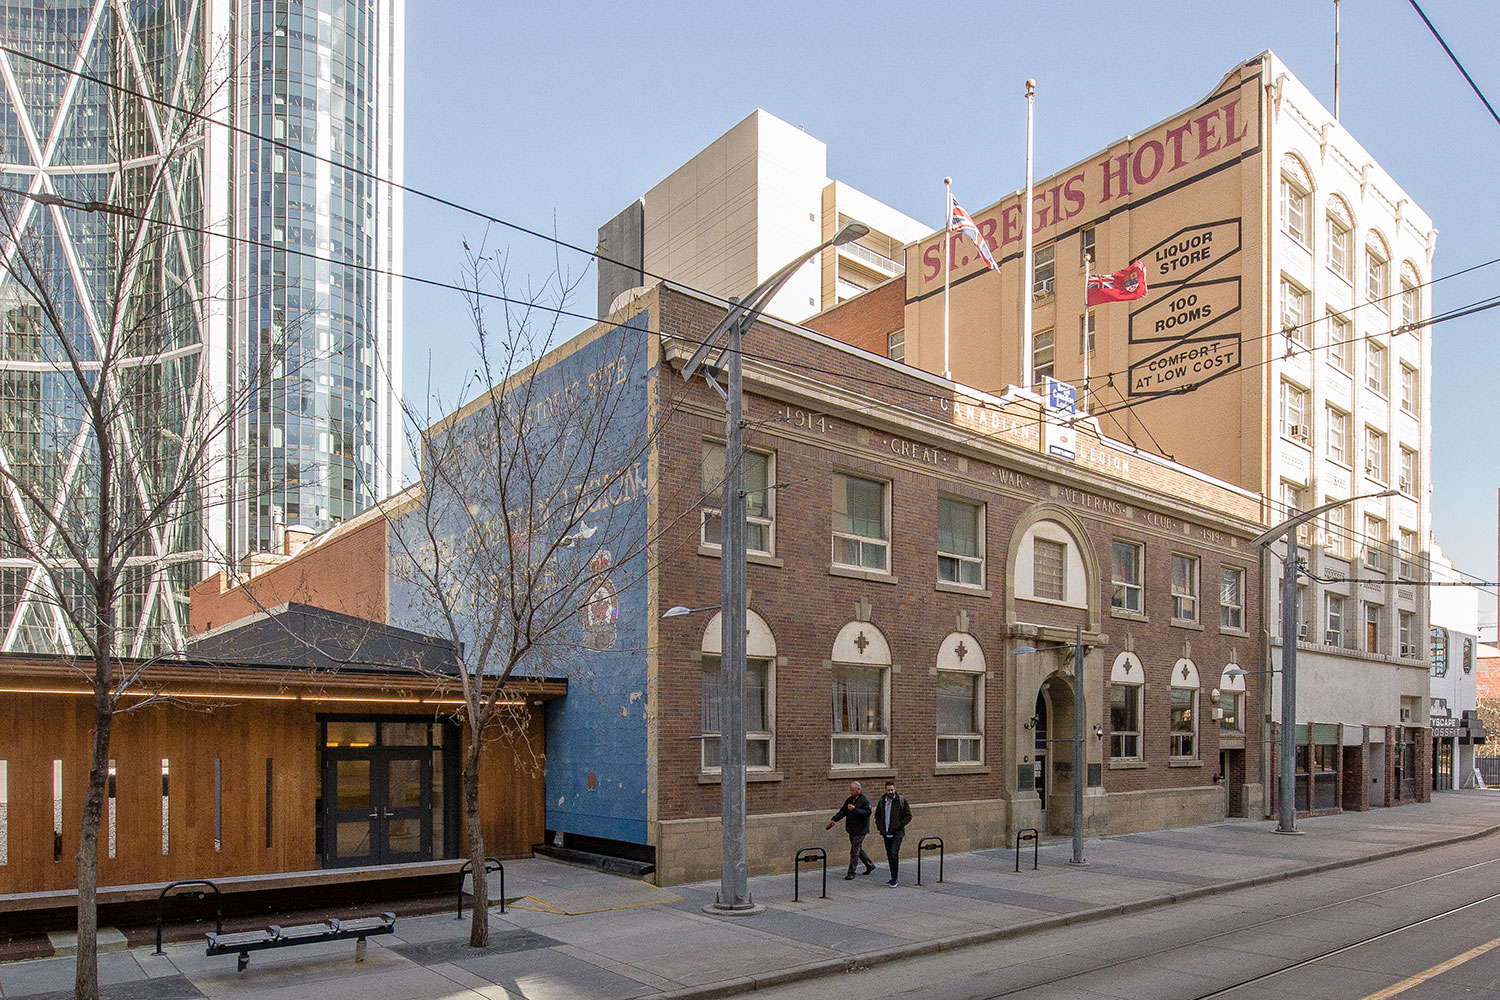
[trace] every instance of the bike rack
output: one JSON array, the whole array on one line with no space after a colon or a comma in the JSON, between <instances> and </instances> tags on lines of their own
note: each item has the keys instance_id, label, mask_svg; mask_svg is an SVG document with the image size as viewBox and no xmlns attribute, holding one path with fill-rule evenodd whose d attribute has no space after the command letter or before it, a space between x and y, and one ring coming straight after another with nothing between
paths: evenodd
<instances>
[{"instance_id":1,"label":"bike rack","mask_svg":"<svg viewBox=\"0 0 1500 1000\"><path fill-rule=\"evenodd\" d=\"M484 861L484 868L486 872L498 872L500 877L499 884L499 893L500 911L503 915L506 911L504 866L500 860L491 856L485 856ZM472 871L473 858L464 863L460 870L457 894L457 913L455 919L462 919L463 899L463 878Z\"/></svg>"},{"instance_id":2,"label":"bike rack","mask_svg":"<svg viewBox=\"0 0 1500 1000\"><path fill-rule=\"evenodd\" d=\"M215 927L216 933L222 933L222 893L213 882L205 879L192 879L172 882L162 889L158 897L154 955L163 955L164 900L168 893L179 887L191 885L206 886L214 893L216 901ZM195 892L189 893L189 897L197 901L204 899L208 893L200 889Z\"/></svg>"},{"instance_id":3,"label":"bike rack","mask_svg":"<svg viewBox=\"0 0 1500 1000\"><path fill-rule=\"evenodd\" d=\"M1033 870L1038 870L1039 831L1035 828L1025 828L1018 831L1015 840L1015 872L1020 873L1021 846L1024 840L1031 842L1033 847Z\"/></svg>"},{"instance_id":4,"label":"bike rack","mask_svg":"<svg viewBox=\"0 0 1500 1000\"><path fill-rule=\"evenodd\" d=\"M924 852L935 850L939 853L939 876L937 880L940 884L944 882L944 847L942 838L935 836L926 836L919 841L917 849L917 886L922 886L922 857Z\"/></svg>"},{"instance_id":5,"label":"bike rack","mask_svg":"<svg viewBox=\"0 0 1500 1000\"><path fill-rule=\"evenodd\" d=\"M827 898L827 858L826 851L821 847L806 847L799 850L795 856L794 869L794 902L800 901L800 871L803 864L821 863L822 871L822 893L820 898Z\"/></svg>"}]
</instances>

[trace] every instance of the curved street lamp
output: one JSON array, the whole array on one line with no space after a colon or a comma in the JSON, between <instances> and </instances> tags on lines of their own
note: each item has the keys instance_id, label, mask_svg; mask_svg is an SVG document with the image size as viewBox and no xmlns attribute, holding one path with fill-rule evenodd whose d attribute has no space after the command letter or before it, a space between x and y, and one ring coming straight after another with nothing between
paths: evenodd
<instances>
[{"instance_id":1,"label":"curved street lamp","mask_svg":"<svg viewBox=\"0 0 1500 1000\"><path fill-rule=\"evenodd\" d=\"M723 700L721 747L721 803L722 851L721 884L718 898L704 911L717 915L746 915L762 912L765 907L754 904L749 894L746 861L745 765L746 581L745 494L743 476L743 372L742 339L763 310L800 267L826 249L855 241L871 231L864 223L849 220L832 237L788 263L739 301L733 301L726 315L703 340L680 373L686 382L701 372L709 384L725 398L725 478L722 485L721 586L722 625L721 696ZM706 359L722 338L723 344L712 366ZM721 389L716 378L721 369L727 373L727 387ZM671 617L687 613L689 609L669 609Z\"/></svg>"}]
</instances>

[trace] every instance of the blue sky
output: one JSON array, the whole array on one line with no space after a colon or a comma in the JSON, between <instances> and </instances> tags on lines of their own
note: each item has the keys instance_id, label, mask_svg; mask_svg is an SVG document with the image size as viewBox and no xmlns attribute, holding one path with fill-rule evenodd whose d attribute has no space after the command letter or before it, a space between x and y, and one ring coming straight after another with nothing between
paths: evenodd
<instances>
[{"instance_id":1,"label":"blue sky","mask_svg":"<svg viewBox=\"0 0 1500 1000\"><path fill-rule=\"evenodd\" d=\"M1199 100L1235 63L1271 48L1321 99L1332 104L1333 6L1331 0L1117 4L1069 2L955 4L944 10L907 3L485 3L472 1L407 4L406 183L582 246L593 246L598 226L756 107L762 107L828 143L830 174L935 227L942 223L942 178L949 174L968 205L987 205L1023 184L1025 78L1036 77L1036 172L1041 177ZM1343 0L1340 119L1434 220L1439 234L1436 277L1500 256L1500 129L1406 0ZM1440 543L1461 569L1490 581L1497 575L1497 455L1495 398L1500 374L1499 309L1434 327L1433 523ZM408 196L405 271L423 277L457 281L463 270L463 239L507 252L513 286L546 283L557 264L581 282L570 305L583 314L594 308L594 278L589 259ZM459 296L407 284L405 394L417 407L430 390L442 397L434 412L451 407L472 354L473 330ZM1423 7L1493 104L1500 101L1500 8L1477 0L1423 0ZM1500 294L1500 263L1434 286L1434 313ZM1495 618L1490 598L1481 618Z\"/></svg>"}]
</instances>

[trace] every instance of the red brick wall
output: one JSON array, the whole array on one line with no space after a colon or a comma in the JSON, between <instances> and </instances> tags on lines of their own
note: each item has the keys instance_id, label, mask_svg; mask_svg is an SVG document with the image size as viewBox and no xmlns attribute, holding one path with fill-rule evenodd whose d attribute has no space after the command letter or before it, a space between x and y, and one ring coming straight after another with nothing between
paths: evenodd
<instances>
[{"instance_id":1,"label":"red brick wall","mask_svg":"<svg viewBox=\"0 0 1500 1000\"><path fill-rule=\"evenodd\" d=\"M362 526L354 526L235 587L226 587L222 573L213 575L190 590L190 633L196 634L233 622L262 610L293 601L377 622L387 621L387 521L377 515Z\"/></svg>"},{"instance_id":2,"label":"red brick wall","mask_svg":"<svg viewBox=\"0 0 1500 1000\"><path fill-rule=\"evenodd\" d=\"M900 279L893 279L805 321L803 326L884 357L888 355L888 334L904 328L905 319L904 282Z\"/></svg>"}]
</instances>

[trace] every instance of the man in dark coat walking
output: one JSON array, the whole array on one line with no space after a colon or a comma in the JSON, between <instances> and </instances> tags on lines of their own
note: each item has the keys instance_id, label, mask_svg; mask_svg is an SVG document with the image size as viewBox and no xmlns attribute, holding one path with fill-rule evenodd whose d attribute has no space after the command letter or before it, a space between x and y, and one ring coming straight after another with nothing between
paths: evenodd
<instances>
[{"instance_id":1,"label":"man in dark coat walking","mask_svg":"<svg viewBox=\"0 0 1500 1000\"><path fill-rule=\"evenodd\" d=\"M839 810L828 823L824 829L830 829L842 818L845 823L845 829L850 841L850 854L846 880L854 880L857 866L861 861L865 865L864 874L872 872L875 866L862 847L863 840L868 833L872 806L869 799L863 794L860 781L852 781L849 787L850 793Z\"/></svg>"},{"instance_id":2,"label":"man in dark coat walking","mask_svg":"<svg viewBox=\"0 0 1500 1000\"><path fill-rule=\"evenodd\" d=\"M899 853L905 830L912 817L910 806L906 799L897 793L894 781L886 781L884 794L874 807L874 817L877 830L883 838L891 877L885 884L889 887L898 887Z\"/></svg>"}]
</instances>

